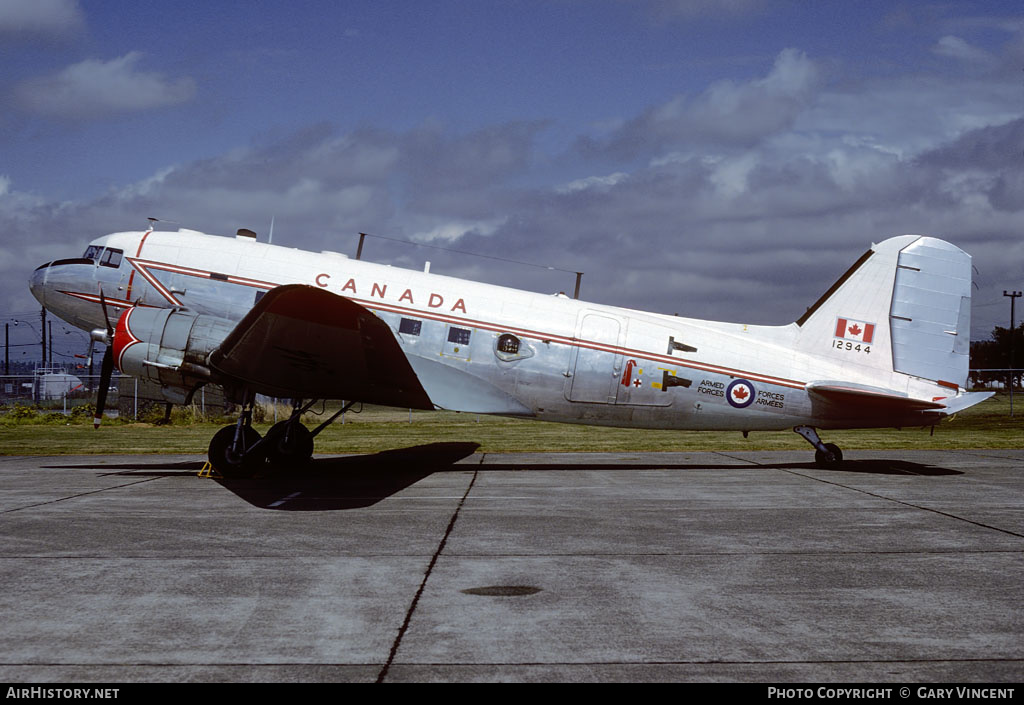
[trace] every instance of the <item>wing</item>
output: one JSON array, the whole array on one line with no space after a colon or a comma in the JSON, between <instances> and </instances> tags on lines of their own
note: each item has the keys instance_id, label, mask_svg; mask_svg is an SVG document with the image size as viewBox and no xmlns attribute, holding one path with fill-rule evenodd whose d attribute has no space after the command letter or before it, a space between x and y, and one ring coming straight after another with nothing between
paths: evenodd
<instances>
[{"instance_id":1,"label":"wing","mask_svg":"<svg viewBox=\"0 0 1024 705\"><path fill-rule=\"evenodd\" d=\"M270 290L235 327L210 356L210 364L218 373L241 381L258 393L287 398L322 398L356 400L377 404L420 409L433 409L434 405L415 374L388 325L363 306L319 288L305 285L286 285Z\"/></svg>"}]
</instances>

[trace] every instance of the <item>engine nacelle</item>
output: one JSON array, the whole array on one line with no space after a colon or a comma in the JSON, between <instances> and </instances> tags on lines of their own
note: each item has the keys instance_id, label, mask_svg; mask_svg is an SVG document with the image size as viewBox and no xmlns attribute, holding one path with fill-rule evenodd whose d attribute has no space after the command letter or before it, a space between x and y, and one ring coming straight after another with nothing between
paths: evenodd
<instances>
[{"instance_id":1,"label":"engine nacelle","mask_svg":"<svg viewBox=\"0 0 1024 705\"><path fill-rule=\"evenodd\" d=\"M207 365L208 354L217 348L236 324L223 318L176 309L134 307L122 312L116 326L112 343L115 366L124 374L146 379L160 384L165 398L174 403L187 403L193 392L204 383L211 381L211 372Z\"/></svg>"}]
</instances>

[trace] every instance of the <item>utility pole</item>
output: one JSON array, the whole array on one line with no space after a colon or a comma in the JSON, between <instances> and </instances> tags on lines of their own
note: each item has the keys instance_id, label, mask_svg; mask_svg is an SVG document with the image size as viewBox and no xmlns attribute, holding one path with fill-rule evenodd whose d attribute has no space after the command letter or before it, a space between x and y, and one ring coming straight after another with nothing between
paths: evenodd
<instances>
[{"instance_id":1,"label":"utility pole","mask_svg":"<svg viewBox=\"0 0 1024 705\"><path fill-rule=\"evenodd\" d=\"M41 330L41 354L40 366L46 366L47 353L46 338L46 310L44 306L41 310L41 319L42 323Z\"/></svg>"},{"instance_id":2,"label":"utility pole","mask_svg":"<svg viewBox=\"0 0 1024 705\"><path fill-rule=\"evenodd\" d=\"M1015 362L1014 349L1015 327L1015 299L1021 296L1023 292L1017 291L1009 291L1004 290L1003 295L1011 298L1010 337L1009 366L1010 370L1009 376L1010 398L1010 416L1013 417L1013 395Z\"/></svg>"},{"instance_id":3,"label":"utility pole","mask_svg":"<svg viewBox=\"0 0 1024 705\"><path fill-rule=\"evenodd\" d=\"M9 323L5 323L5 367L4 372L5 376L10 374L9 369Z\"/></svg>"}]
</instances>

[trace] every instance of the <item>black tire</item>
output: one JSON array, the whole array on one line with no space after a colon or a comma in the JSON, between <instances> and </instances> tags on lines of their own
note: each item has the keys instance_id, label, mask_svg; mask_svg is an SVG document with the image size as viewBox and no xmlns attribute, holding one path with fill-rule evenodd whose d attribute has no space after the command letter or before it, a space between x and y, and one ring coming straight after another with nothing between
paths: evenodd
<instances>
[{"instance_id":1,"label":"black tire","mask_svg":"<svg viewBox=\"0 0 1024 705\"><path fill-rule=\"evenodd\" d=\"M261 453L239 455L232 448L236 427L232 425L220 429L211 440L208 453L208 459L215 469L225 478L240 478L251 477L259 468L266 457ZM243 440L245 448L249 449L261 439L260 434L250 427L243 427Z\"/></svg>"},{"instance_id":2,"label":"black tire","mask_svg":"<svg viewBox=\"0 0 1024 705\"><path fill-rule=\"evenodd\" d=\"M815 462L819 467L828 468L835 468L841 465L843 458L842 450L835 444L828 443L824 444L828 454L824 453L818 449L815 454Z\"/></svg>"},{"instance_id":3,"label":"black tire","mask_svg":"<svg viewBox=\"0 0 1024 705\"><path fill-rule=\"evenodd\" d=\"M311 459L314 448L314 439L310 431L300 423L293 423L289 429L287 420L274 425L267 433L267 458L275 467L283 467L301 465L306 463Z\"/></svg>"}]
</instances>

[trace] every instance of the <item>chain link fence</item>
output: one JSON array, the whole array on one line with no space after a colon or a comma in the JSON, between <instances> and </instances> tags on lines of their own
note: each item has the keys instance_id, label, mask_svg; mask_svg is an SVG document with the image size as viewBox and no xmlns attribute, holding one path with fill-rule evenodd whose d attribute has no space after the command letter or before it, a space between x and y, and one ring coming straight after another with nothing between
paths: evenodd
<instances>
[{"instance_id":1,"label":"chain link fence","mask_svg":"<svg viewBox=\"0 0 1024 705\"><path fill-rule=\"evenodd\" d=\"M0 375L0 414L19 406L29 406L45 412L72 413L76 407L96 404L101 375L83 375L56 368L38 368L32 375ZM157 408L162 411L167 404L158 385L132 377L114 375L109 388L106 404L106 415L136 420ZM204 418L224 416L227 406L221 388L208 384L196 392L192 401L196 413Z\"/></svg>"}]
</instances>

